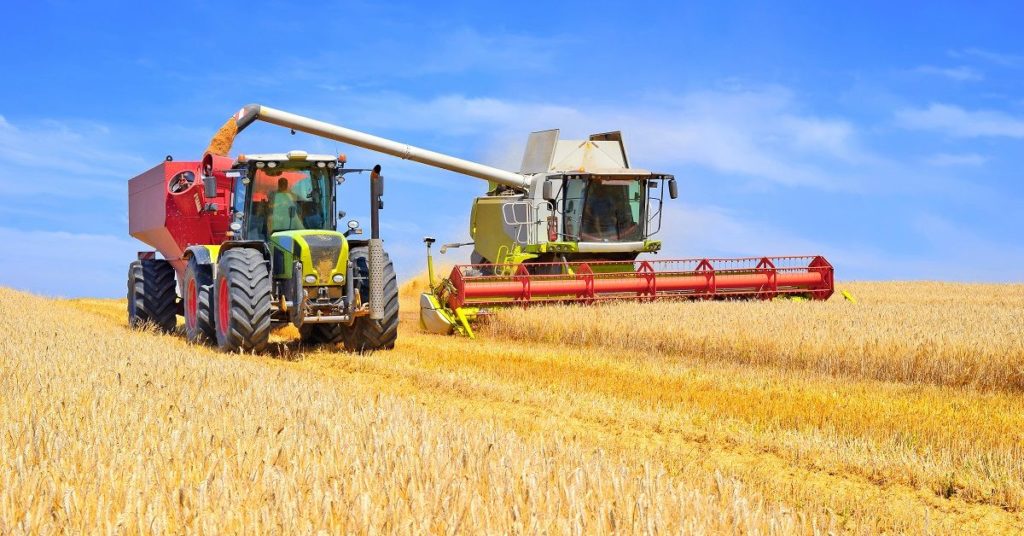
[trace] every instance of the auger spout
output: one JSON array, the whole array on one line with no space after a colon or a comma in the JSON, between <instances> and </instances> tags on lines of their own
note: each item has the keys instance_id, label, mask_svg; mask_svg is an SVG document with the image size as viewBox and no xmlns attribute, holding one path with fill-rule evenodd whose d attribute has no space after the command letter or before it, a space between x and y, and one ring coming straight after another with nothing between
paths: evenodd
<instances>
[{"instance_id":1,"label":"auger spout","mask_svg":"<svg viewBox=\"0 0 1024 536\"><path fill-rule=\"evenodd\" d=\"M214 154L227 155L237 134L257 120L394 156L515 188L528 188L532 181L531 177L432 151L321 121L257 104L251 104L244 107L223 125L211 141L208 152Z\"/></svg>"}]
</instances>

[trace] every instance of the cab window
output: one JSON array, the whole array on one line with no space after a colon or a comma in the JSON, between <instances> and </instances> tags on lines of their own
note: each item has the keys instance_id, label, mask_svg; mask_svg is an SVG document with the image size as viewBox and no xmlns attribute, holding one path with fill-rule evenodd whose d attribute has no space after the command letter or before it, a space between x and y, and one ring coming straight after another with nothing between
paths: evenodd
<instances>
[{"instance_id":1,"label":"cab window","mask_svg":"<svg viewBox=\"0 0 1024 536\"><path fill-rule=\"evenodd\" d=\"M334 224L330 217L331 211L331 203L329 183L329 174L323 169L257 168L249 187L250 208L249 212L248 235L249 239L264 239L279 231L309 229L333 229Z\"/></svg>"},{"instance_id":2,"label":"cab window","mask_svg":"<svg viewBox=\"0 0 1024 536\"><path fill-rule=\"evenodd\" d=\"M644 180L609 180L605 181L577 179L568 179L566 185L565 222L566 234L581 241L588 242L633 241L643 240L644 203L643 194Z\"/></svg>"}]
</instances>

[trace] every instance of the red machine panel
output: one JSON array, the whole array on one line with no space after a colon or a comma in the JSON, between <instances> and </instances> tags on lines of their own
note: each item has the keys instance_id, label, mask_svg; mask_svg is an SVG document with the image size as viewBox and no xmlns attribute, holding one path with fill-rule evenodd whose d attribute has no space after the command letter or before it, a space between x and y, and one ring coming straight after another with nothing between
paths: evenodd
<instances>
[{"instance_id":1,"label":"red machine panel","mask_svg":"<svg viewBox=\"0 0 1024 536\"><path fill-rule=\"evenodd\" d=\"M217 177L217 196L211 199L205 198L200 172L200 162L181 162L167 161L129 180L129 231L131 235L160 252L181 274L185 268L180 256L188 246L199 244L218 244L224 241L230 220L228 206L232 185L226 177ZM216 210L207 210L211 203L216 205Z\"/></svg>"}]
</instances>

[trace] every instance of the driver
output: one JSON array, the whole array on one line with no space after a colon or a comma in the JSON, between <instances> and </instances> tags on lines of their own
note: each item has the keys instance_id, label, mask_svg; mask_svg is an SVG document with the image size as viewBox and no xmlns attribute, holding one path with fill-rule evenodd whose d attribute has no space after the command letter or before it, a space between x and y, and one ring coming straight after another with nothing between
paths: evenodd
<instances>
[{"instance_id":1,"label":"driver","mask_svg":"<svg viewBox=\"0 0 1024 536\"><path fill-rule=\"evenodd\" d=\"M617 236L617 223L616 212L613 199L610 198L608 190L597 185L592 185L585 201L581 225L581 238L585 240L606 240Z\"/></svg>"},{"instance_id":2,"label":"driver","mask_svg":"<svg viewBox=\"0 0 1024 536\"><path fill-rule=\"evenodd\" d=\"M280 230L302 229L303 227L300 219L298 215L297 196L288 189L288 180L282 176L278 181L278 186L277 190L269 194L269 210L270 216L268 220L269 233Z\"/></svg>"}]
</instances>

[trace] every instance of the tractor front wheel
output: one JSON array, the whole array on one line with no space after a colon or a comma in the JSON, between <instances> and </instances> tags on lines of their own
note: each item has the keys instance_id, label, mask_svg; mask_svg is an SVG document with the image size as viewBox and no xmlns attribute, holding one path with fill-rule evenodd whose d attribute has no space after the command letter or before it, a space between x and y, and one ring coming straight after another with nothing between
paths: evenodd
<instances>
[{"instance_id":1,"label":"tractor front wheel","mask_svg":"<svg viewBox=\"0 0 1024 536\"><path fill-rule=\"evenodd\" d=\"M385 312L383 320L373 320L366 316L356 318L351 328L347 330L344 340L346 349L359 353L394 348L397 337L399 318L399 304L397 279L390 257L384 253L384 296ZM367 247L355 247L350 250L350 259L354 265L353 276L355 277L356 291L360 293L362 302L366 304L369 300L369 252Z\"/></svg>"},{"instance_id":2,"label":"tractor front wheel","mask_svg":"<svg viewBox=\"0 0 1024 536\"><path fill-rule=\"evenodd\" d=\"M266 347L271 329L271 282L267 264L261 252L254 249L236 248L225 252L219 257L215 291L216 315L215 326L217 345L221 351L261 351Z\"/></svg>"},{"instance_id":3,"label":"tractor front wheel","mask_svg":"<svg viewBox=\"0 0 1024 536\"><path fill-rule=\"evenodd\" d=\"M165 260L148 259L134 261L130 264L127 287L127 307L129 327L137 328L150 324L165 333L174 331L176 324L176 302L175 273L173 267Z\"/></svg>"}]
</instances>

